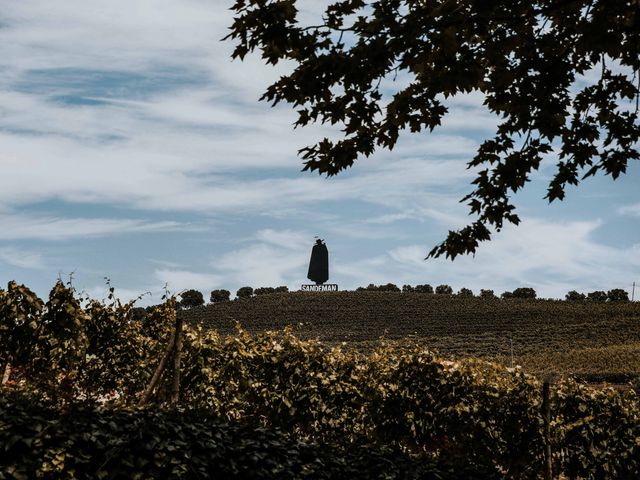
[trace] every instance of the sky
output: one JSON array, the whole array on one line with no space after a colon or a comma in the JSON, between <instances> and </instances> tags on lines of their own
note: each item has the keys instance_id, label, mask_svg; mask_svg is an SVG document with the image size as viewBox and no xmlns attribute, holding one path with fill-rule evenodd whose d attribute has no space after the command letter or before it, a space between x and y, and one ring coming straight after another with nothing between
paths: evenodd
<instances>
[{"instance_id":1,"label":"sky","mask_svg":"<svg viewBox=\"0 0 640 480\"><path fill-rule=\"evenodd\" d=\"M359 160L353 168L331 179L303 171L297 150L337 131L319 125L293 130L296 114L287 104L274 108L258 99L270 83L289 71L290 65L266 66L256 54L242 62L230 60L233 43L221 41L232 21L229 0L4 1L0 13L0 288L12 279L25 284L45 299L57 279L72 279L76 289L98 299L107 296L106 276L124 301L146 293L139 305L159 303L165 285L171 293L196 288L208 299L211 289L285 285L297 291L304 282L315 235L325 239L330 253L330 282L346 290L374 283L450 285L454 288L492 289L497 293L530 286L542 297L561 298L571 289L585 292L621 288L631 291L632 282L640 282L640 169L636 161L618 181L599 176L567 190L566 200L549 205L543 198L555 164L552 154L523 191L513 198L523 222L494 235L494 241L482 244L475 257L423 260L431 248L472 219L459 199L471 190L472 173L465 168L481 141L493 134L497 121L483 106L479 93L456 97L447 104L451 112L433 133L405 134L392 152L383 151ZM309 0L301 5L301 18L311 21L318 16L322 2Z\"/></svg>"}]
</instances>

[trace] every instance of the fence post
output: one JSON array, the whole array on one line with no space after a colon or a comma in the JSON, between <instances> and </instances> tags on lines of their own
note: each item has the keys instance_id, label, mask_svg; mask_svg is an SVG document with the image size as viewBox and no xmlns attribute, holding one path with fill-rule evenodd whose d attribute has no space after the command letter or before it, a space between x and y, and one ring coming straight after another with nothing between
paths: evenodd
<instances>
[{"instance_id":1,"label":"fence post","mask_svg":"<svg viewBox=\"0 0 640 480\"><path fill-rule=\"evenodd\" d=\"M543 384L543 390L542 413L544 424L544 480L552 480L552 466L551 451L550 428L551 415L550 402L550 385L548 380L545 380Z\"/></svg>"},{"instance_id":2,"label":"fence post","mask_svg":"<svg viewBox=\"0 0 640 480\"><path fill-rule=\"evenodd\" d=\"M183 328L183 319L179 312L176 314L175 333L174 359L173 372L173 380L171 392L170 403L172 406L176 406L179 400L180 382L180 370L182 346Z\"/></svg>"},{"instance_id":3,"label":"fence post","mask_svg":"<svg viewBox=\"0 0 640 480\"><path fill-rule=\"evenodd\" d=\"M176 337L176 332L173 331L170 339L163 356L153 375L138 404L138 406L144 406L150 399L156 386L157 385L174 348Z\"/></svg>"}]
</instances>

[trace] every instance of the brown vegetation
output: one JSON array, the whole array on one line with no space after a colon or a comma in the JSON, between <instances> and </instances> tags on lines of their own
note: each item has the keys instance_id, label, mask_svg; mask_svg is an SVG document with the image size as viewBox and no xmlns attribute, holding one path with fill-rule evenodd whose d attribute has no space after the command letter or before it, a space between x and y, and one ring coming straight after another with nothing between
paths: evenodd
<instances>
[{"instance_id":1,"label":"brown vegetation","mask_svg":"<svg viewBox=\"0 0 640 480\"><path fill-rule=\"evenodd\" d=\"M295 326L296 335L305 338L316 338L333 344L344 342L360 350L368 351L382 340L393 343L414 342L448 355L479 357L511 364L519 364L534 373L577 374L588 378L595 375L595 380L625 381L640 373L640 304L629 302L609 303L538 300L463 298L458 296L366 291L346 292L316 293L297 292L269 295L199 307L185 313L187 320L230 334L236 332L236 321L251 333L280 329L287 325Z\"/></svg>"}]
</instances>

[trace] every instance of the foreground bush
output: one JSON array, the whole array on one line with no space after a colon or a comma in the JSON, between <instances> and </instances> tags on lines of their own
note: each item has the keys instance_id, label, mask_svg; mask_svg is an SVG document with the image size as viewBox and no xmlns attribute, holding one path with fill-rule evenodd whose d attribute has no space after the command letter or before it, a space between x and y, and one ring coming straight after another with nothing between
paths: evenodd
<instances>
[{"instance_id":1,"label":"foreground bush","mask_svg":"<svg viewBox=\"0 0 640 480\"><path fill-rule=\"evenodd\" d=\"M449 361L418 345L382 345L369 355L299 339L288 330L252 336L238 328L237 334L223 338L217 331L184 325L179 406L194 410L194 414L174 412L165 418L128 410L147 387L156 406L167 407L175 370L164 370L156 387L148 384L177 326L175 299L170 298L139 320L133 320L133 303L119 304L110 289L110 304L93 301L83 307L73 296L73 291L58 282L45 303L23 287L10 282L7 292L0 291L0 357L9 381L69 413L59 422L60 410L35 402L7 397L0 415L0 445L5 449L0 478L30 478L42 468L78 468L86 478L101 478L101 473L81 469L94 467L88 444L108 445L112 456L130 468L129 449L139 455L146 442L159 448L159 470L143 470L140 478L165 478L165 457L174 458L172 442L199 445L203 434L204 452L178 449L182 459L192 457L206 469L215 468L203 458L221 458L216 446L220 435L184 430L175 425L195 419L245 425L252 431L279 430L291 441L331 446L339 451L365 447L380 452L390 449L423 461L463 460L481 478L501 477L532 480L540 475L544 442L541 383L521 371L475 360ZM551 388L551 438L555 472L573 478L634 478L640 467L640 407L634 391L594 390L568 381ZM93 401L112 393L114 412L76 409L78 400ZM92 427L93 415L109 424L104 436ZM332 465L345 457L328 453L316 463ZM348 465L364 465L369 462L353 457ZM165 449L166 432L175 432ZM303 472L325 472L300 466ZM232 444L245 442L234 434ZM223 447L234 459L235 449ZM256 459L270 454L260 449ZM40 444L50 445L40 452Z\"/></svg>"},{"instance_id":2,"label":"foreground bush","mask_svg":"<svg viewBox=\"0 0 640 480\"><path fill-rule=\"evenodd\" d=\"M5 390L0 393L0 479L56 479L65 478L88 479L123 478L192 479L356 479L428 479L485 478L488 473L458 461L453 475L452 461L436 463L434 459L413 459L395 450L358 447L343 451L328 446L301 442L277 430L269 430L253 425L227 424L203 412L164 412L155 410L99 409L73 404L63 411L27 395Z\"/></svg>"}]
</instances>

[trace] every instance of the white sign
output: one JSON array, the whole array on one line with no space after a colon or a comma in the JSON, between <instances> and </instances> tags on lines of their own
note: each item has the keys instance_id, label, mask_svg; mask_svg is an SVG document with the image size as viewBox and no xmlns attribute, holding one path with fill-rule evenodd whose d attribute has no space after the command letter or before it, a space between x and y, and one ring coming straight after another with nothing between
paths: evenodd
<instances>
[{"instance_id":1,"label":"white sign","mask_svg":"<svg viewBox=\"0 0 640 480\"><path fill-rule=\"evenodd\" d=\"M320 292L338 292L338 284L324 284L320 285L312 284L303 284L301 287L301 291Z\"/></svg>"}]
</instances>

